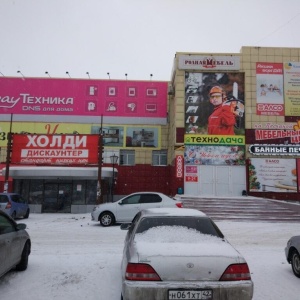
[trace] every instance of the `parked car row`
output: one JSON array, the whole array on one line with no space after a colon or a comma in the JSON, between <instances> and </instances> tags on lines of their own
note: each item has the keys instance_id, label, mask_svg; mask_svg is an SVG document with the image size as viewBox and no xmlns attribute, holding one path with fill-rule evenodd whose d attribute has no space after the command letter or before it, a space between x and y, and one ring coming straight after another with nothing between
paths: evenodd
<instances>
[{"instance_id":1,"label":"parked car row","mask_svg":"<svg viewBox=\"0 0 300 300\"><path fill-rule=\"evenodd\" d=\"M96 206L91 215L93 221L99 221L103 227L122 222L121 229L128 230L124 243L121 271L122 281L121 300L149 299L186 300L197 299L216 300L220 299L245 300L252 299L254 288L249 267L244 257L232 246L218 227L211 218L199 210L183 208L183 203L160 193L148 192L142 192L129 195L114 203L107 203ZM4 212L0 210L0 277L13 268L21 271L26 269L28 265L28 259L31 252L31 241L26 229L26 224L18 223L11 217L11 210ZM291 264L293 273L300 278L300 235L290 238L285 249L286 259ZM17 218L23 215L16 213L13 217ZM13 200L15 193L10 196Z\"/></svg>"},{"instance_id":2,"label":"parked car row","mask_svg":"<svg viewBox=\"0 0 300 300\"><path fill-rule=\"evenodd\" d=\"M0 210L4 211L6 213L14 219L21 218L28 218L30 213L30 209L28 203L29 202L20 195L16 193L0 193Z\"/></svg>"}]
</instances>

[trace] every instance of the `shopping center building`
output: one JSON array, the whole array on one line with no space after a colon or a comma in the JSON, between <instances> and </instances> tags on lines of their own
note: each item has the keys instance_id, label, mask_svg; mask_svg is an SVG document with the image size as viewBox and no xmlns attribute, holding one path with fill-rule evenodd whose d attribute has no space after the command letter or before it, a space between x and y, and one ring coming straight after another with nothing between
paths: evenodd
<instances>
[{"instance_id":1,"label":"shopping center building","mask_svg":"<svg viewBox=\"0 0 300 300\"><path fill-rule=\"evenodd\" d=\"M158 191L170 195L181 193L192 196L229 197L248 195L283 200L299 201L299 182L298 178L300 122L300 48L242 47L240 53L175 53L170 81L147 81L45 78L24 78L0 77L0 128L1 166L0 188L4 186L4 181L8 178L9 190L18 192L27 197L34 208L42 212L57 210L63 197L68 199L64 211L75 212L89 211L96 201L97 184L99 168L99 154L98 135L103 134L103 165L101 165L104 201L112 201L136 191ZM13 132L9 165L7 158L8 133Z\"/></svg>"}]
</instances>

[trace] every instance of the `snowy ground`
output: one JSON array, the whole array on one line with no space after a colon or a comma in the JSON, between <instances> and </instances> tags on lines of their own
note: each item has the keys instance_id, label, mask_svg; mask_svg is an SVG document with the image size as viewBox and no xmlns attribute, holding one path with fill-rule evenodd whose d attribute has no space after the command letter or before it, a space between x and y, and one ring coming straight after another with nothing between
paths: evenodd
<instances>
[{"instance_id":1,"label":"snowy ground","mask_svg":"<svg viewBox=\"0 0 300 300\"><path fill-rule=\"evenodd\" d=\"M19 223L26 223L32 240L32 252L30 256L28 269L24 272L11 271L0 279L0 300L18 299L27 300L80 300L85 299L90 300L99 299L120 300L120 264L124 238L127 231L120 230L119 226L104 228L97 223L90 221L90 214L31 214L28 220L18 220ZM277 300L281 299L298 300L300 293L300 280L293 275L291 266L285 261L284 248L290 236L300 234L300 223L235 222L221 221L216 223L231 243L244 255L249 264L255 289L253 300Z\"/></svg>"}]
</instances>

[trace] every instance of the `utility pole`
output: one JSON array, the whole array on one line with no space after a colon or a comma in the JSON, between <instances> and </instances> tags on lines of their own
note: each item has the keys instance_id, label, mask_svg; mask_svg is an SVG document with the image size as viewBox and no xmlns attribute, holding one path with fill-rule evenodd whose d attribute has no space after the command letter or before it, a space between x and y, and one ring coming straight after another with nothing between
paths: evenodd
<instances>
[{"instance_id":1,"label":"utility pole","mask_svg":"<svg viewBox=\"0 0 300 300\"><path fill-rule=\"evenodd\" d=\"M101 126L99 130L98 145L98 172L97 191L97 199L96 204L100 204L103 203L102 183L102 172L103 154L103 141L102 122L102 115L101 117Z\"/></svg>"},{"instance_id":2,"label":"utility pole","mask_svg":"<svg viewBox=\"0 0 300 300\"><path fill-rule=\"evenodd\" d=\"M10 129L7 136L8 143L7 141L7 148L6 165L5 176L4 189L4 193L7 193L8 191L9 173L10 159L11 155L12 141L12 124L13 114L11 114L10 127Z\"/></svg>"}]
</instances>

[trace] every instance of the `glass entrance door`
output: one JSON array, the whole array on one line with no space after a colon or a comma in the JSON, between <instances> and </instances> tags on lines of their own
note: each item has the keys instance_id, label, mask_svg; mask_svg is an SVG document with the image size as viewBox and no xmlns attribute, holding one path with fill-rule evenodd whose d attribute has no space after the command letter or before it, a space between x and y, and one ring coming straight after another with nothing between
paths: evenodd
<instances>
[{"instance_id":1,"label":"glass entrance door","mask_svg":"<svg viewBox=\"0 0 300 300\"><path fill-rule=\"evenodd\" d=\"M72 184L70 183L45 183L44 190L44 200L42 206L43 204L43 212L49 213L51 212L55 212L70 213L71 211L71 200Z\"/></svg>"}]
</instances>

